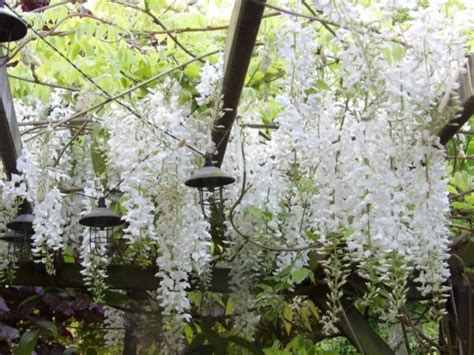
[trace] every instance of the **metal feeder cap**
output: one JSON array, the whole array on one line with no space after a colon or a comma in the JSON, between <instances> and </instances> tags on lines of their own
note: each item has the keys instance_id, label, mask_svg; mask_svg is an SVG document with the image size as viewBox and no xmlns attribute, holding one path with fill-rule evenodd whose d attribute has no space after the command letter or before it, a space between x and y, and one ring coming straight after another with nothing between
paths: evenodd
<instances>
[{"instance_id":1,"label":"metal feeder cap","mask_svg":"<svg viewBox=\"0 0 474 355\"><path fill-rule=\"evenodd\" d=\"M27 30L27 26L25 22L15 15L5 10L4 8L0 7L0 43L3 43L12 41L16 41L26 36Z\"/></svg>"},{"instance_id":2,"label":"metal feeder cap","mask_svg":"<svg viewBox=\"0 0 474 355\"><path fill-rule=\"evenodd\" d=\"M185 181L185 185L189 187L198 188L205 188L212 189L234 183L236 179L225 173L219 168L213 165L212 160L212 156L206 156L206 162L203 168L199 169L192 177Z\"/></svg>"},{"instance_id":3,"label":"metal feeder cap","mask_svg":"<svg viewBox=\"0 0 474 355\"><path fill-rule=\"evenodd\" d=\"M84 226L98 228L103 229L109 227L113 227L118 226L124 224L120 216L108 208L106 206L104 196L99 199L98 207L94 209L88 214L79 220L79 223Z\"/></svg>"}]
</instances>

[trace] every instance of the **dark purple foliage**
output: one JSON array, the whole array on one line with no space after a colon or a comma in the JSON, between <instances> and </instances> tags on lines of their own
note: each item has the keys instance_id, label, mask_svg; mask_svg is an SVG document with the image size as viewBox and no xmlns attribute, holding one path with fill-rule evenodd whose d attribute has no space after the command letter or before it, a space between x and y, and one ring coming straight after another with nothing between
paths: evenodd
<instances>
[{"instance_id":1,"label":"dark purple foliage","mask_svg":"<svg viewBox=\"0 0 474 355\"><path fill-rule=\"evenodd\" d=\"M35 330L40 331L35 351L38 355L45 354L63 354L66 344L74 340L74 335L68 329L72 322L76 325L80 324L83 328L92 327L99 327L104 319L104 312L102 307L93 303L89 295L79 291L60 289L45 289L38 287L11 287L7 288L0 288L0 354L11 354L11 344L19 341L21 335L28 331Z\"/></svg>"}]
</instances>

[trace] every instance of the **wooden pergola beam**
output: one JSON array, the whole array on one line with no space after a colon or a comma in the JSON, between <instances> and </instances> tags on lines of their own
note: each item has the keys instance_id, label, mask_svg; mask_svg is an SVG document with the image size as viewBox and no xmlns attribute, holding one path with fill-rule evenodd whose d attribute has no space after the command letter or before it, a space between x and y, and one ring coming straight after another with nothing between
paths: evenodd
<instances>
[{"instance_id":1,"label":"wooden pergola beam","mask_svg":"<svg viewBox=\"0 0 474 355\"><path fill-rule=\"evenodd\" d=\"M458 116L446 124L439 133L440 142L444 147L450 140L471 117L474 113L474 85L473 87L474 79L474 55L470 55L469 54L465 72L460 74L458 80L459 86L458 93L461 103L460 111Z\"/></svg>"},{"instance_id":2,"label":"wooden pergola beam","mask_svg":"<svg viewBox=\"0 0 474 355\"><path fill-rule=\"evenodd\" d=\"M10 89L6 68L5 64L0 66L0 152L4 168L4 170L8 177L17 172L16 163L17 158L21 155L21 140ZM0 61L4 61L1 48L0 49Z\"/></svg>"},{"instance_id":3,"label":"wooden pergola beam","mask_svg":"<svg viewBox=\"0 0 474 355\"><path fill-rule=\"evenodd\" d=\"M226 43L224 63L224 74L221 93L223 98L223 102L224 114L215 123L212 135L212 139L218 149L214 159L219 167L222 164L230 134L233 124L237 115L238 106L254 47L264 10L263 4L266 0L237 0L235 4L229 28L229 32Z\"/></svg>"},{"instance_id":4,"label":"wooden pergola beam","mask_svg":"<svg viewBox=\"0 0 474 355\"><path fill-rule=\"evenodd\" d=\"M55 275L49 275L46 271L44 265L32 262L19 263L19 266L15 273L15 277L10 284L13 286L32 286L62 288L86 289L81 272L82 267L75 263L62 263L56 266L56 271ZM111 289L138 290L155 290L159 287L160 279L155 276L158 271L158 267L154 266L150 267L141 267L137 265L127 264L125 265L108 265L107 270L108 277L106 281ZM229 275L230 269L224 268L214 268L212 272L212 277L210 291L221 293L229 293ZM193 288L197 286L191 279L191 287Z\"/></svg>"}]
</instances>

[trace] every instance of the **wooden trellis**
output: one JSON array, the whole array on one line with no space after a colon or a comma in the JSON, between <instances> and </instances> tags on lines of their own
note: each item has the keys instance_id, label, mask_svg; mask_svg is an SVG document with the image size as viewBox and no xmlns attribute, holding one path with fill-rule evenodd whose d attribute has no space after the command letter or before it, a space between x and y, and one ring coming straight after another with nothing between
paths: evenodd
<instances>
[{"instance_id":1,"label":"wooden trellis","mask_svg":"<svg viewBox=\"0 0 474 355\"><path fill-rule=\"evenodd\" d=\"M212 136L214 143L218 146L217 161L221 166L224 156L228 140L237 112L238 105L263 13L265 0L237 0L229 29L225 53L225 69L222 89L224 114L216 123ZM9 175L16 172L16 159L21 153L21 141L14 110L5 65L0 70L0 149L5 172ZM80 266L72 263L63 263L56 266L56 275L49 276L42 265L29 262L20 264L12 285L37 286L63 288L85 288L80 271ZM366 354L393 354L392 350L372 329L367 321L348 299L343 299L346 317L338 323L339 330L355 345L359 342ZM155 276L158 270L156 266L143 268L133 265L109 265L108 270L108 282L112 288L131 290L153 290L159 286L159 280ZM471 305L473 298L470 288L466 291L464 279L460 279L455 272L462 269L457 267L453 258L453 289L457 298L457 314L459 314L460 338L465 354L470 354L472 346L472 309ZM446 144L474 112L474 58L470 57L467 71L460 76L460 94L462 105L461 115L443 128L439 133L442 144ZM327 309L326 296L328 291L324 285L303 285L295 292L308 295L323 310ZM211 291L225 293L229 291L228 278L229 270L224 268L214 268ZM474 265L474 245L466 239L453 250L468 268ZM319 269L314 272L322 273Z\"/></svg>"}]
</instances>

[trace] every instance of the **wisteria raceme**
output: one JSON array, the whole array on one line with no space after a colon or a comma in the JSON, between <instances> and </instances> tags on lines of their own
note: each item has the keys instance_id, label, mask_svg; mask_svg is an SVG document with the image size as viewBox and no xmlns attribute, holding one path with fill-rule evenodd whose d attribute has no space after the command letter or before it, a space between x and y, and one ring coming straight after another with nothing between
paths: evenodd
<instances>
[{"instance_id":1,"label":"wisteria raceme","mask_svg":"<svg viewBox=\"0 0 474 355\"><path fill-rule=\"evenodd\" d=\"M32 238L34 247L32 251L36 254L43 258L50 258L52 253L64 249L64 245L62 235L62 227L66 222L62 214L62 206L63 200L60 192L57 188L53 188L48 191L41 202L36 205L33 212L35 216L33 223L33 227L35 232ZM47 260L43 259L42 261L47 265L52 265L52 260ZM54 268L48 271L54 274ZM49 252L44 253L45 249Z\"/></svg>"},{"instance_id":2,"label":"wisteria raceme","mask_svg":"<svg viewBox=\"0 0 474 355\"><path fill-rule=\"evenodd\" d=\"M104 306L104 317L105 315L104 326L105 330L104 339L107 347L114 349L122 344L125 335L124 324L124 318L125 312L121 310L106 306Z\"/></svg>"},{"instance_id":3,"label":"wisteria raceme","mask_svg":"<svg viewBox=\"0 0 474 355\"><path fill-rule=\"evenodd\" d=\"M438 144L436 135L440 127L450 119L449 115L436 115L436 104L446 85L464 64L462 38L437 7L417 8L411 5L413 21L402 32L399 28L381 33L360 25L367 13L377 15L377 8L370 9L347 6L339 2L321 1L323 11L333 15L331 19L345 22L337 34L346 41L342 53L333 53L340 58L342 86L348 94L335 96L333 91L326 88L314 94L307 90L321 80L315 67L321 62L309 59L310 46L300 47L311 39L313 27L291 22L285 26L278 50L281 58L285 59L287 75L281 84L285 88L278 98L282 111L276 118L281 126L265 149L265 161L252 154L253 147L247 147L247 173L250 186L241 202L241 210L247 211L247 221L252 214L265 223L245 223L245 214L237 217L240 230L251 236L260 236L260 242L272 241L272 247L299 247L312 243L304 237L309 234L318 238L321 244L320 253L329 255L325 274L333 277L331 295L334 309L338 308L338 296L349 260L342 256L339 263L334 262L333 246L336 238L338 247L344 247L352 260L358 262L360 275L378 283L390 286L396 283L386 317L393 321L403 305L406 279L414 269L418 271L418 287L423 294L443 294L445 281L450 274L447 265L449 232L447 228L448 199L445 184L444 155ZM283 265L294 265L292 260L305 263L300 253L281 251L278 256ZM396 3L385 6L386 11L396 11L402 4ZM402 279L390 279L387 274L404 275ZM339 312L332 312L330 318L337 318ZM373 264L370 260L378 260L381 264ZM330 72L325 80L333 78ZM272 183L263 183L268 178Z\"/></svg>"},{"instance_id":4,"label":"wisteria raceme","mask_svg":"<svg viewBox=\"0 0 474 355\"><path fill-rule=\"evenodd\" d=\"M144 109L149 119L147 124L117 110L118 115L122 121L112 120L102 123L110 133L107 156L112 176L121 181L119 186L124 198L123 207L127 210L123 218L128 223L124 236L135 253L147 255L151 249L158 249L158 256L156 260L159 270L157 276L162 280L158 289L158 299L163 310L165 334L164 346L170 354L182 350L183 342L181 331L183 324L190 319L190 302L187 296L187 290L190 286L189 278L192 271L207 284L210 279L209 269L211 240L208 223L204 218L196 204L195 191L184 186L184 182L199 166L193 153L163 132L171 132L183 141L203 150L207 149L209 139L205 132L210 132L209 126L199 130L200 125L189 118L189 109L180 105L176 96L167 97L158 92L143 101ZM173 83L165 83L173 91L178 87Z\"/></svg>"},{"instance_id":5,"label":"wisteria raceme","mask_svg":"<svg viewBox=\"0 0 474 355\"><path fill-rule=\"evenodd\" d=\"M236 328L240 330L241 336L253 342L255 336L256 328L260 320L260 316L255 311L256 302L255 293L255 281L258 277L259 261L261 253L252 246L242 247L242 241L235 241L236 251L239 255L236 256L232 264L230 286L232 293L231 299L234 305L234 309L235 315L233 320Z\"/></svg>"}]
</instances>

